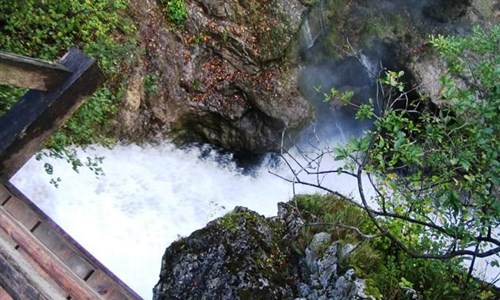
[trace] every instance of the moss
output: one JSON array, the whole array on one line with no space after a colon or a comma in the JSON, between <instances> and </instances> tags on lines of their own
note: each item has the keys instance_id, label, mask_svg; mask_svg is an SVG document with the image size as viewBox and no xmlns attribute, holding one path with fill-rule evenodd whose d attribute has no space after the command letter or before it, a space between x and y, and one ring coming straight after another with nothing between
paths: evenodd
<instances>
[{"instance_id":1,"label":"moss","mask_svg":"<svg viewBox=\"0 0 500 300\"><path fill-rule=\"evenodd\" d=\"M393 40L401 38L405 35L407 25L403 16L397 15L392 13L387 15L381 15L379 14L370 16L364 24L363 29L360 35L360 40L361 44L368 46L370 45L374 37L387 41Z\"/></svg>"},{"instance_id":2,"label":"moss","mask_svg":"<svg viewBox=\"0 0 500 300\"><path fill-rule=\"evenodd\" d=\"M347 243L357 245L356 249L344 260L340 261L340 270L354 268L357 276L365 279L366 286L365 293L377 299L405 299L403 286L408 286L408 282L425 299L475 299L472 295L479 295L481 283L477 281L467 279L467 273L458 260L441 261L411 258L395 246L386 238L363 240L350 230L333 226L305 226L297 242L302 251L308 246L316 232L328 232L332 234L333 240L341 240L340 245ZM339 223L359 228L365 233L376 233L375 229L369 220L364 211L343 200L331 195L298 195L293 200L295 205L299 210L306 223ZM481 295L488 299L497 299L499 294L489 290Z\"/></svg>"},{"instance_id":3,"label":"moss","mask_svg":"<svg viewBox=\"0 0 500 300\"><path fill-rule=\"evenodd\" d=\"M266 222L265 218L255 213L248 211L235 210L223 216L220 220L220 223L223 229L227 230L233 233L237 230L239 225L243 222L247 222L253 225L259 222Z\"/></svg>"},{"instance_id":4,"label":"moss","mask_svg":"<svg viewBox=\"0 0 500 300\"><path fill-rule=\"evenodd\" d=\"M374 228L364 211L344 200L332 195L298 195L293 200L301 212L306 222L311 223L328 223L333 224L338 223L359 228L366 233L374 233ZM360 240L356 233L349 229L329 226L307 226L303 231L312 237L314 234L325 231L332 232L332 240L339 240L348 243L358 243Z\"/></svg>"},{"instance_id":5,"label":"moss","mask_svg":"<svg viewBox=\"0 0 500 300\"><path fill-rule=\"evenodd\" d=\"M493 19L496 10L494 9L493 2L495 1L485 0L475 0L477 1L473 1L473 5L476 10L483 16L489 19Z\"/></svg>"},{"instance_id":6,"label":"moss","mask_svg":"<svg viewBox=\"0 0 500 300\"><path fill-rule=\"evenodd\" d=\"M223 229L235 234L240 234L237 230L243 223L248 231L250 239L254 238L258 243L261 248L253 257L243 257L245 261L240 263L236 262L231 268L235 273L245 264L252 260L257 268L256 274L261 274L271 282L275 284L281 284L285 285L288 275L288 264L290 260L291 253L289 245L284 245L282 238L284 229L282 223L272 220L267 219L255 213L248 211L235 210L229 213L219 220ZM271 240L268 242L262 240L264 234L257 229L262 228L270 229L270 234Z\"/></svg>"},{"instance_id":7,"label":"moss","mask_svg":"<svg viewBox=\"0 0 500 300\"><path fill-rule=\"evenodd\" d=\"M365 293L368 295L370 295L376 299L382 299L384 298L382 294L376 285L376 283L371 278L366 280L365 281Z\"/></svg>"}]
</instances>

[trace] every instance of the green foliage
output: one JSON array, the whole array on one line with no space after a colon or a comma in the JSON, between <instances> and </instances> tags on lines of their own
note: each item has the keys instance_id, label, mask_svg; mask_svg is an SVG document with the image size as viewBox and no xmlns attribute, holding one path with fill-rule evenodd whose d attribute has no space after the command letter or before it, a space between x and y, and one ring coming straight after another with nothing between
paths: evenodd
<instances>
[{"instance_id":1,"label":"green foliage","mask_svg":"<svg viewBox=\"0 0 500 300\"><path fill-rule=\"evenodd\" d=\"M148 73L144 78L144 88L146 93L149 94L156 94L159 92L158 81L158 74L154 73Z\"/></svg>"},{"instance_id":2,"label":"green foliage","mask_svg":"<svg viewBox=\"0 0 500 300\"><path fill-rule=\"evenodd\" d=\"M442 90L439 110L435 110L423 99L410 100L401 80L404 73L389 71L381 81L386 97L386 105L380 115L374 115L372 103L362 106L357 117L375 117L374 128L365 136L352 139L349 143L336 149L337 159L348 159L345 169L354 172L361 170L370 176L377 193L373 200L377 205L371 204L366 197L364 203L371 218L387 236L401 248L415 256L433 258L447 258L464 255L497 256L500 251L500 242L495 234L500 228L500 202L498 198L500 164L498 158L500 146L500 88L499 84L500 66L499 48L500 42L500 25L488 30L475 28L472 34L466 37L431 37L431 43L448 64L450 72L441 79Z\"/></svg>"},{"instance_id":3,"label":"green foliage","mask_svg":"<svg viewBox=\"0 0 500 300\"><path fill-rule=\"evenodd\" d=\"M331 227L335 224L340 224L344 226L354 226L367 233L373 232L374 228L371 223L366 217L365 212L361 209L353 206L342 199L332 195L327 196L315 195L297 195L294 199L298 207L302 212L304 217L311 223L328 224L326 225L318 225L306 227L304 233L311 237L315 234L323 231ZM359 240L356 232L344 227L338 227L335 231L332 237L335 240L341 240L347 242L355 242Z\"/></svg>"},{"instance_id":4,"label":"green foliage","mask_svg":"<svg viewBox=\"0 0 500 300\"><path fill-rule=\"evenodd\" d=\"M162 0L162 2L166 5L165 10L169 19L169 20L178 25L182 24L186 19L188 15L188 13L186 5L184 1L185 0Z\"/></svg>"},{"instance_id":5,"label":"green foliage","mask_svg":"<svg viewBox=\"0 0 500 300\"><path fill-rule=\"evenodd\" d=\"M82 106L47 145L54 152L52 156L63 156L73 161L79 158L67 156L63 149L71 145L87 145L96 143L107 144L111 142L101 131L107 125L110 118L116 110L116 106L119 100L120 84L120 73L127 65L131 52L135 46L135 42L133 38L134 27L130 21L123 16L123 12L127 8L128 0L104 0L88 1L66 0L40 1L34 0L18 1L0 0L0 50L52 61L59 59L71 47L76 46L86 54L96 59L108 78L106 85L86 101ZM0 114L11 106L22 94L19 90L8 87L0 87ZM80 161L74 164L84 165Z\"/></svg>"},{"instance_id":6,"label":"green foliage","mask_svg":"<svg viewBox=\"0 0 500 300\"><path fill-rule=\"evenodd\" d=\"M386 85L392 87L396 88L399 92L403 92L404 88L404 85L401 81L402 76L404 75L404 71L395 72L393 71L386 71L385 73L385 77L381 79L381 83Z\"/></svg>"},{"instance_id":7,"label":"green foliage","mask_svg":"<svg viewBox=\"0 0 500 300\"><path fill-rule=\"evenodd\" d=\"M15 104L24 93L26 93L27 89L23 88L17 88L9 86L0 85L0 117Z\"/></svg>"},{"instance_id":8,"label":"green foliage","mask_svg":"<svg viewBox=\"0 0 500 300\"><path fill-rule=\"evenodd\" d=\"M332 87L328 93L322 92L322 90L321 86L316 86L315 89L318 93L322 93L324 98L324 102L330 102L334 101L338 102L342 105L348 105L354 95L354 92L349 90L347 91L342 92L337 89L333 87Z\"/></svg>"},{"instance_id":9,"label":"green foliage","mask_svg":"<svg viewBox=\"0 0 500 300\"><path fill-rule=\"evenodd\" d=\"M300 235L302 250L309 244L315 233L322 232L328 232L332 234L333 240L339 240L343 243L348 243L356 246L355 250L349 255L346 261L340 265L344 268L354 268L357 275L366 280L366 288L365 292L377 299L406 299L406 291L410 288L416 290L423 299L495 299L495 292L484 288L479 281L469 280L466 270L459 259L449 260L433 260L413 258L402 251L386 237L381 236L370 239L364 238L352 230L337 226L336 224L346 225L360 229L367 234L376 232L376 228L363 210L347 202L343 199L330 195L298 195L293 199L301 215L308 225ZM322 224L317 226L313 224Z\"/></svg>"}]
</instances>

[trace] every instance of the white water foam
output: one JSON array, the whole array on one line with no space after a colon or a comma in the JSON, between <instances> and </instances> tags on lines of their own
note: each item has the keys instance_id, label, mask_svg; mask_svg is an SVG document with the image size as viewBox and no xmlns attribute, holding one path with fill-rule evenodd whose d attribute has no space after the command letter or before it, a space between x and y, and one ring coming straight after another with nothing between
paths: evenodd
<instances>
[{"instance_id":1,"label":"white water foam","mask_svg":"<svg viewBox=\"0 0 500 300\"><path fill-rule=\"evenodd\" d=\"M230 160L223 164L218 162L221 157L214 152L203 159L199 148L181 150L167 142L157 146L118 146L113 149L108 149L98 146L86 154L78 150L81 156L91 155L106 156L103 165L106 175L98 178L90 171L83 170L78 174L71 169L70 165L61 160L47 161L54 165L56 175L63 179L57 189L49 183L50 177L43 171L43 163L32 158L11 181L18 188L93 255L145 299L152 299L152 289L158 280L164 250L175 240L205 226L207 222L231 210L236 206L245 206L267 216L276 215L277 203L288 201L293 195L293 188L291 184L269 173L267 167L263 167L251 175L244 175ZM332 175L323 182L332 183L329 187L347 195L354 192L357 184L349 177ZM313 193L319 190L296 185L295 193ZM337 162L324 161L321 167L334 170L338 167ZM289 171L285 167L272 170L289 178Z\"/></svg>"},{"instance_id":2,"label":"white water foam","mask_svg":"<svg viewBox=\"0 0 500 300\"><path fill-rule=\"evenodd\" d=\"M39 207L98 259L145 299L151 299L153 286L158 282L162 256L166 247L181 236L186 236L205 225L211 220L238 206L245 206L267 216L276 215L278 201L288 201L293 195L293 189L291 184L269 173L267 167L257 170L254 175L244 175L230 162L223 165L217 162L218 156L214 154L202 159L200 149L181 150L168 143L157 146L118 146L113 149L108 149L98 146L87 154L105 157L103 167L106 175L99 178L85 168L77 175L65 161L48 161L54 166L55 174L63 179L58 188L49 183L50 177L43 171L43 163L32 158L12 179L13 184L29 197ZM316 192L312 189L297 187L296 192ZM78 150L83 159L86 154Z\"/></svg>"}]
</instances>

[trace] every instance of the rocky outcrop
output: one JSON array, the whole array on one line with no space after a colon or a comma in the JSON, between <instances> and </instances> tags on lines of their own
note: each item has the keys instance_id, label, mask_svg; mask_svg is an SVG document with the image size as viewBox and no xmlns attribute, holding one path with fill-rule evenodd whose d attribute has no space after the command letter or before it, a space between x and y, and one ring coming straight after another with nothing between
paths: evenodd
<instances>
[{"instance_id":1,"label":"rocky outcrop","mask_svg":"<svg viewBox=\"0 0 500 300\"><path fill-rule=\"evenodd\" d=\"M452 21L464 16L469 8L472 4L473 0L436 0L438 1L433 1L426 5L423 10L424 15L425 15L440 22L447 22Z\"/></svg>"},{"instance_id":2,"label":"rocky outcrop","mask_svg":"<svg viewBox=\"0 0 500 300\"><path fill-rule=\"evenodd\" d=\"M372 299L364 294L364 281L355 277L353 269L342 271L338 266L340 258L348 253L351 248L347 246L341 247L338 243L331 241L329 233L317 233L304 252L297 248L297 239L304 222L288 204L280 204L278 217L267 219L247 209L239 207L224 217L214 220L204 228L195 232L188 237L174 242L166 251L163 257L160 279L154 290L154 299L279 299Z\"/></svg>"},{"instance_id":3,"label":"rocky outcrop","mask_svg":"<svg viewBox=\"0 0 500 300\"><path fill-rule=\"evenodd\" d=\"M307 63L300 78L301 90L308 99L313 99L316 107L317 124L323 124L321 118L325 119L328 127L331 127L331 120L340 120L343 124L346 132L362 125L350 123L353 118L353 113L348 111L346 116L331 111L339 108L338 101L331 101L332 107L328 108L324 103L323 93L327 94L332 86L341 91L349 90L354 92L353 100L358 103L377 97L374 81L368 83L366 75L383 75L383 69L404 70L406 75L404 79L408 90L415 88L419 93L428 97L438 106L442 105L439 93L441 92L440 77L446 74L447 65L432 52L432 47L428 42L430 35L464 35L471 31L472 25L487 26L498 23L499 7L498 1L464 0L453 1L443 0L392 0L370 1L317 1L317 7L311 10L306 21L312 24L321 24L321 26L310 26L309 36L318 38L309 39L308 47L303 56ZM322 94L317 94L317 86L322 87Z\"/></svg>"},{"instance_id":4,"label":"rocky outcrop","mask_svg":"<svg viewBox=\"0 0 500 300\"><path fill-rule=\"evenodd\" d=\"M127 93L127 104L116 119L119 136L132 141L157 140L168 137L180 143L207 142L235 152L260 153L279 149L283 130L291 131L298 130L313 114L308 102L299 94L296 83L297 69L289 63L289 50L297 37L305 7L297 0L247 1L207 0L185 1L189 15L181 27L175 26L167 21L168 17L156 1L138 0L130 13L138 27L138 39L145 51L141 56ZM132 82L141 76L144 80L143 92Z\"/></svg>"},{"instance_id":5,"label":"rocky outcrop","mask_svg":"<svg viewBox=\"0 0 500 300\"><path fill-rule=\"evenodd\" d=\"M130 57L138 61L130 76L121 111L115 121L118 138L135 142L154 141L169 138L180 144L206 142L240 154L257 154L280 149L283 133L298 132L313 115L311 104L303 98L319 98L316 105L316 117L323 114L328 124L353 118L324 113L330 110L314 87L321 85L327 93L333 85L342 91L354 88L360 91L354 95L361 100L369 98L373 83L358 85L366 66L357 62L363 52L368 57L378 73L381 67L403 69L415 79L414 86L421 86L423 93L433 97L439 89L436 79L442 64L426 58L424 48L430 34L462 34L468 31L471 25L499 21L499 3L481 0L437 1L424 0L338 1L296 0L245 1L241 0L186 0L188 15L181 27L170 22L161 1L137 0L129 12L138 27L137 37L143 51ZM357 67L340 72L334 60L356 60ZM340 75L358 73L354 78L343 79L345 84L338 84L336 77L328 75L332 73ZM299 91L299 78L309 78Z\"/></svg>"}]
</instances>

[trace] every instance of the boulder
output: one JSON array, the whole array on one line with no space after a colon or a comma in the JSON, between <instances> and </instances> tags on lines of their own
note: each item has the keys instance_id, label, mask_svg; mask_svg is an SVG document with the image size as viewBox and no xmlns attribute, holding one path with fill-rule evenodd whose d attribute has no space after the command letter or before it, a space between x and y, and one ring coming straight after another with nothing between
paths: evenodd
<instances>
[{"instance_id":1,"label":"boulder","mask_svg":"<svg viewBox=\"0 0 500 300\"><path fill-rule=\"evenodd\" d=\"M204 228L195 232L188 237L175 242L167 249L163 257L160 280L154 289L154 300L170 299L287 299L293 292L288 269L289 258L293 256L289 247L282 245L286 241L281 240L283 228L281 223L272 220L268 220L254 212L238 206L234 211L223 217L211 222Z\"/></svg>"},{"instance_id":2,"label":"boulder","mask_svg":"<svg viewBox=\"0 0 500 300\"><path fill-rule=\"evenodd\" d=\"M341 247L338 242L332 241L329 234L324 232L316 234L304 252L298 249L298 241L304 222L292 205L280 203L278 217L267 219L260 215L245 208L239 207L225 216L209 223L206 227L195 232L188 237L180 239L167 248L163 257L159 282L154 288L154 300L175 299L335 299L339 300L372 299L364 294L364 281L356 277L353 270L341 271L338 265L339 260L353 249L348 245Z\"/></svg>"}]
</instances>

